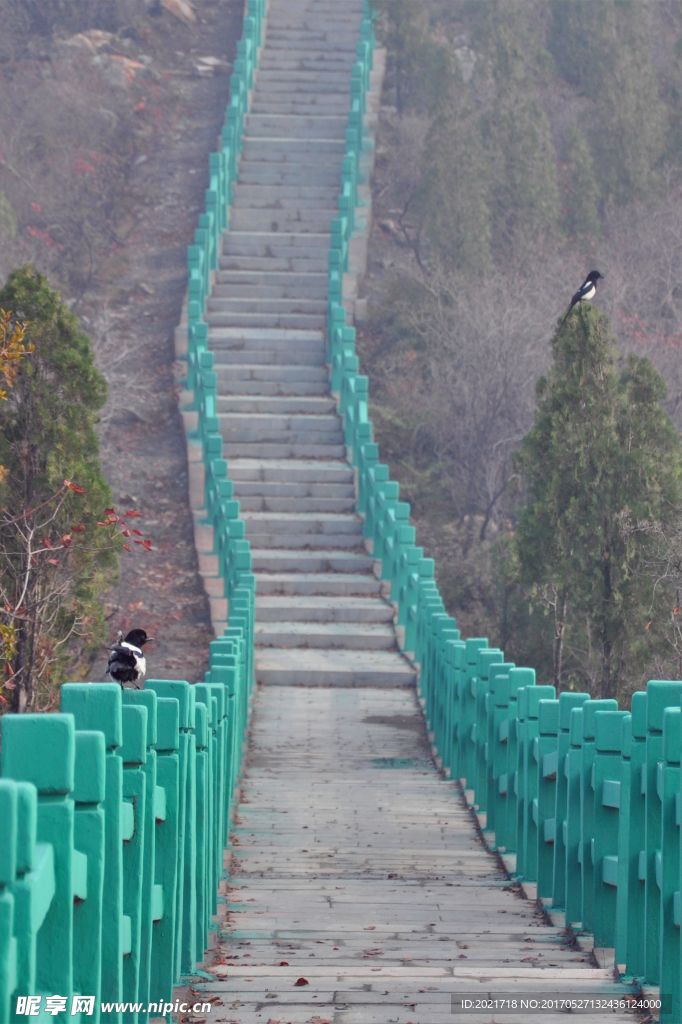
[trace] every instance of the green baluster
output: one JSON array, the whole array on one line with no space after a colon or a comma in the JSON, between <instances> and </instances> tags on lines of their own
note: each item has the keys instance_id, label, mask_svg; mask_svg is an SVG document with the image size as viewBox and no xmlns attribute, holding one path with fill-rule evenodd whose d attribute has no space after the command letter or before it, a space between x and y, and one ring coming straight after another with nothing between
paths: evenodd
<instances>
[{"instance_id":1,"label":"green baluster","mask_svg":"<svg viewBox=\"0 0 682 1024\"><path fill-rule=\"evenodd\" d=\"M496 846L498 847L496 810L497 806L497 778L495 760L500 722L503 716L502 706L498 703L500 699L499 688L506 703L508 688L508 672L514 667L513 663L500 662L489 666L488 673L489 690L485 700L486 720L486 738L483 750L482 766L485 773L486 785L486 831L495 833Z\"/></svg>"},{"instance_id":2,"label":"green baluster","mask_svg":"<svg viewBox=\"0 0 682 1024\"><path fill-rule=\"evenodd\" d=\"M176 977L175 944L179 858L179 821L181 789L180 784L179 735L180 707L178 699L159 697L157 701L157 788L155 794L155 863L154 868L152 948L150 980L151 1001L159 999L170 1000Z\"/></svg>"},{"instance_id":3,"label":"green baluster","mask_svg":"<svg viewBox=\"0 0 682 1024\"><path fill-rule=\"evenodd\" d=\"M584 703L582 720L583 732L581 774L581 858L582 902L581 920L583 931L593 932L594 927L594 870L592 841L595 834L595 810L594 791L592 785L592 771L595 753L595 715L599 712L618 710L617 700L592 700Z\"/></svg>"},{"instance_id":4,"label":"green baluster","mask_svg":"<svg viewBox=\"0 0 682 1024\"><path fill-rule=\"evenodd\" d=\"M470 753L471 772L467 774L467 786L474 790L474 803L480 813L484 813L486 809L487 787L485 757L485 745L487 741L487 725L486 698L489 688L489 665L504 663L504 655L500 649L487 648L479 650L477 660L476 675L471 684L471 692L474 703L474 717L470 737L471 755Z\"/></svg>"},{"instance_id":5,"label":"green baluster","mask_svg":"<svg viewBox=\"0 0 682 1024\"><path fill-rule=\"evenodd\" d=\"M663 759L663 715L666 707L679 707L682 694L682 682L656 680L647 682L647 722L645 795L646 807L645 861L646 870L645 889L645 956L644 977L647 984L658 984L660 973L660 892L657 882L657 863L660 857L661 825L661 803L657 787L658 765Z\"/></svg>"},{"instance_id":6,"label":"green baluster","mask_svg":"<svg viewBox=\"0 0 682 1024\"><path fill-rule=\"evenodd\" d=\"M589 695L585 693L564 692L559 695L559 723L556 786L556 820L554 846L553 883L553 897L552 908L557 911L565 909L566 877L566 850L564 838L566 830L567 798L567 784L566 759L569 749L570 714L573 708L582 706L589 699Z\"/></svg>"},{"instance_id":7,"label":"green baluster","mask_svg":"<svg viewBox=\"0 0 682 1024\"><path fill-rule=\"evenodd\" d=\"M119 752L123 762L123 802L131 810L126 812L129 820L124 822L123 841L123 876L124 882L123 909L129 941L123 946L123 998L125 1002L138 1002L141 950L141 929L144 861L145 854L146 780L144 769L147 753L147 709L144 705L124 704L122 710L123 742ZM137 1024L138 1016L136 1011L127 1010L122 1017L128 1024Z\"/></svg>"},{"instance_id":8,"label":"green baluster","mask_svg":"<svg viewBox=\"0 0 682 1024\"><path fill-rule=\"evenodd\" d=\"M196 770L196 918L197 950L202 952L197 957L197 961L203 961L203 955L208 941L207 890L211 881L208 869L208 856L211 840L211 822L209 748L209 733L208 710L205 704L199 702L195 706Z\"/></svg>"},{"instance_id":9,"label":"green baluster","mask_svg":"<svg viewBox=\"0 0 682 1024\"><path fill-rule=\"evenodd\" d=\"M523 832L524 839L523 858L523 876L526 882L535 882L537 878L538 854L538 803L539 770L536 741L539 735L539 706L541 700L553 700L555 696L555 687L545 685L537 686L526 688L526 714L523 747L524 785Z\"/></svg>"},{"instance_id":10,"label":"green baluster","mask_svg":"<svg viewBox=\"0 0 682 1024\"><path fill-rule=\"evenodd\" d=\"M106 750L105 821L105 868L103 898L102 953L102 976L101 989L103 1001L120 1003L122 998L123 881L122 816L122 790L123 768L119 751L122 741L122 690L118 683L84 684L69 683L62 686L60 692L61 710L73 714L78 730L97 730L104 733ZM101 1015L105 1024L120 1024L121 1012L113 1010Z\"/></svg>"},{"instance_id":11,"label":"green baluster","mask_svg":"<svg viewBox=\"0 0 682 1024\"><path fill-rule=\"evenodd\" d=\"M660 961L661 967L660 990L662 995L671 996L671 1007L666 1010L662 1008L660 1015L661 1024L676 1024L680 1019L680 897L680 767L682 740L682 708L666 708L663 715L663 762L658 764L657 789L661 805L661 828L660 857L657 864L657 878L660 894Z\"/></svg>"},{"instance_id":12,"label":"green baluster","mask_svg":"<svg viewBox=\"0 0 682 1024\"><path fill-rule=\"evenodd\" d=\"M41 844L49 844L54 867L51 900L44 891L41 902L47 907L37 935L35 950L35 988L30 993L56 994L67 997L67 1009L52 1019L65 1022L70 1019L70 1004L73 993L73 898L74 804L71 796L74 784L75 750L74 717L69 714L8 714L2 717L1 773L4 778L33 783L38 792L37 823L37 841ZM50 871L46 870L43 878L49 884Z\"/></svg>"},{"instance_id":13,"label":"green baluster","mask_svg":"<svg viewBox=\"0 0 682 1024\"><path fill-rule=\"evenodd\" d=\"M591 781L595 812L595 829L590 843L589 854L594 870L592 894L588 894L593 902L593 929L595 946L611 948L615 946L618 873L618 844L621 795L622 732L624 720L630 717L626 711L598 711L595 716L595 750Z\"/></svg>"},{"instance_id":14,"label":"green baluster","mask_svg":"<svg viewBox=\"0 0 682 1024\"><path fill-rule=\"evenodd\" d=\"M103 921L103 902L105 859L105 815L103 805L106 795L106 751L104 734L99 731L75 731L75 782L73 796L75 803L74 834L74 848L86 859L86 893L77 895L74 904L74 989L78 993L96 997L92 1020L96 1024L100 1018L101 974L101 952Z\"/></svg>"},{"instance_id":15,"label":"green baluster","mask_svg":"<svg viewBox=\"0 0 682 1024\"><path fill-rule=\"evenodd\" d=\"M10 780L0 779L0 977L0 1020L10 1020L10 998L15 990L17 981L17 941L13 934L15 904L11 889L15 881L17 861L18 829L17 818L18 814L17 807L18 800L16 783Z\"/></svg>"},{"instance_id":16,"label":"green baluster","mask_svg":"<svg viewBox=\"0 0 682 1024\"><path fill-rule=\"evenodd\" d=\"M506 738L507 751L505 772L500 777L500 786L506 787L506 802L505 847L507 854L513 854L517 857L516 872L520 871L518 857L520 833L519 828L519 810L518 793L519 785L517 777L519 742L518 699L520 691L535 684L535 670L526 668L514 668L509 671L509 703L507 719Z\"/></svg>"},{"instance_id":17,"label":"green baluster","mask_svg":"<svg viewBox=\"0 0 682 1024\"><path fill-rule=\"evenodd\" d=\"M559 758L558 741L560 705L559 700L545 699L538 703L538 736L534 744L534 755L538 770L538 791L535 817L537 828L537 897L542 898L553 897L554 893L554 846L557 827L556 812L556 793Z\"/></svg>"},{"instance_id":18,"label":"green baluster","mask_svg":"<svg viewBox=\"0 0 682 1024\"><path fill-rule=\"evenodd\" d=\"M145 792L144 833L144 857L142 881L138 994L137 1000L147 1007L150 997L150 983L153 912L153 893L155 869L155 809L157 801L157 755L154 747L157 742L157 694L151 690L124 689L122 694L123 706L134 705L145 707L147 712L146 759L142 765L146 780ZM146 1024L148 1015L146 1008L138 1013L139 1024Z\"/></svg>"}]
</instances>

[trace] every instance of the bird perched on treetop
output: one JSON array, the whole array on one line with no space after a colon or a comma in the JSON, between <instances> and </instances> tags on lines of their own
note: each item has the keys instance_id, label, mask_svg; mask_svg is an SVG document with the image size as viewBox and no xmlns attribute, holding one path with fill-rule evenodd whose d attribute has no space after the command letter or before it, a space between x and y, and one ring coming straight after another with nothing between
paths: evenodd
<instances>
[{"instance_id":1,"label":"bird perched on treetop","mask_svg":"<svg viewBox=\"0 0 682 1024\"><path fill-rule=\"evenodd\" d=\"M584 300L588 301L592 299L596 293L597 281L604 278L599 271L594 270L589 273L581 286L572 298L569 308L565 316L560 325L559 330L563 327L574 306L578 304Z\"/></svg>"},{"instance_id":2,"label":"bird perched on treetop","mask_svg":"<svg viewBox=\"0 0 682 1024\"><path fill-rule=\"evenodd\" d=\"M145 644L155 639L148 637L144 629L135 628L127 633L126 637L121 641L122 634L119 630L119 641L112 649L108 662L107 673L123 687L124 683L132 683L133 687L141 690L146 671L146 662L142 649Z\"/></svg>"}]
</instances>

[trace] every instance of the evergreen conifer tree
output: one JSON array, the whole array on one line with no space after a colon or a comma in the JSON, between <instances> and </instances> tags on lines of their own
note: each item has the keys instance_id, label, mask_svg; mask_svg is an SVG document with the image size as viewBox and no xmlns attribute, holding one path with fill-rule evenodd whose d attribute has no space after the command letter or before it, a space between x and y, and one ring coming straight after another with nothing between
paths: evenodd
<instances>
[{"instance_id":1,"label":"evergreen conifer tree","mask_svg":"<svg viewBox=\"0 0 682 1024\"><path fill-rule=\"evenodd\" d=\"M107 573L107 584L115 577L118 556L109 534L97 527L106 506L111 504L111 493L100 467L95 415L106 399L106 383L94 364L90 341L45 277L28 265L13 271L0 293L0 305L19 322L27 322L34 351L20 362L9 398L0 405L0 462L5 470L2 495L3 517L0 521L0 581L5 607L4 615L17 631L15 654L11 664L14 710L24 710L34 705L39 684L46 686L59 682L65 666L103 640L104 612L98 597ZM51 561L41 556L59 546ZM64 489L64 480L76 485Z\"/></svg>"},{"instance_id":2,"label":"evergreen conifer tree","mask_svg":"<svg viewBox=\"0 0 682 1024\"><path fill-rule=\"evenodd\" d=\"M651 581L641 572L652 540L646 533L625 531L623 519L669 523L674 519L681 492L680 447L676 431L661 402L665 395L664 381L648 360L631 356L623 361L613 346L607 316L584 304L576 309L553 338L553 363L548 378L540 380L537 387L538 406L533 427L523 440L516 465L527 483L527 497L515 539L522 581L536 591L543 588L559 606L554 678L560 684L564 639L575 648L598 651L598 665L594 675L602 697L616 696L628 676L634 673L638 645L642 646L653 597Z\"/></svg>"}]
</instances>

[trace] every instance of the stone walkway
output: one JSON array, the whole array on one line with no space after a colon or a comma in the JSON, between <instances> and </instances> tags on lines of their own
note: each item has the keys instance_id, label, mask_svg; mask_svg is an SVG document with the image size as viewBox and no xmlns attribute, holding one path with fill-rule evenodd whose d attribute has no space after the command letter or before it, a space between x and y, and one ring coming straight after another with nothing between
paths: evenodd
<instances>
[{"instance_id":1,"label":"stone walkway","mask_svg":"<svg viewBox=\"0 0 682 1024\"><path fill-rule=\"evenodd\" d=\"M361 520L355 511L354 471L347 461L342 426L329 385L326 333L328 262L332 219L337 216L350 98L351 75L362 18L363 0L271 0L230 216L219 269L208 305L209 341L218 378L218 414L230 476L239 502L257 581L256 622L256 679L267 684L408 686L414 683L414 669L398 651L391 608L363 541ZM205 511L197 508L195 533L216 636L225 631L227 607L211 530L205 530Z\"/></svg>"},{"instance_id":2,"label":"stone walkway","mask_svg":"<svg viewBox=\"0 0 682 1024\"><path fill-rule=\"evenodd\" d=\"M447 1021L478 1024L565 1021L565 1015L451 1014L452 993L534 994L607 993L611 987L611 971L596 968L589 955L566 943L564 931L547 925L541 911L512 888L496 859L484 847L455 784L442 780L431 761L415 693L406 689L260 687L255 703L251 739L234 837L227 912L214 966L215 982L198 988L221 1001L210 1021L357 1024L434 1024ZM579 1017L584 1024L636 1020L629 1014L600 1012Z\"/></svg>"}]
</instances>

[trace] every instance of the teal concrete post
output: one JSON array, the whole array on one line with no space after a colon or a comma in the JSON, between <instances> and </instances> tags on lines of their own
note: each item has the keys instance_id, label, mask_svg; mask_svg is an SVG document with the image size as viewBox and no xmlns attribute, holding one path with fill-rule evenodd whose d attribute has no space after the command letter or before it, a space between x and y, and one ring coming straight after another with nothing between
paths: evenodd
<instances>
[{"instance_id":1,"label":"teal concrete post","mask_svg":"<svg viewBox=\"0 0 682 1024\"><path fill-rule=\"evenodd\" d=\"M660 1024L676 1024L680 1019L680 887L680 765L682 742L682 708L665 708L663 715L663 762L658 764L657 789L661 805L661 827L660 856L657 860L657 880L660 893L660 962L661 966L660 987L661 994L671 996L671 1006L669 1010L661 1009Z\"/></svg>"},{"instance_id":2,"label":"teal concrete post","mask_svg":"<svg viewBox=\"0 0 682 1024\"><path fill-rule=\"evenodd\" d=\"M564 831L564 844L566 852L565 885L565 918L567 925L581 925L582 911L582 844L581 821L581 792L583 721L585 703L582 707L575 707L570 710L569 747L565 762L567 804L566 809L566 823Z\"/></svg>"},{"instance_id":3,"label":"teal concrete post","mask_svg":"<svg viewBox=\"0 0 682 1024\"><path fill-rule=\"evenodd\" d=\"M580 799L581 863L582 901L581 919L583 931L594 932L594 871L592 842L595 832L595 810L594 791L592 785L592 774L595 752L595 716L598 712L618 711L617 700L600 700L587 701L583 706L582 727L583 725Z\"/></svg>"},{"instance_id":4,"label":"teal concrete post","mask_svg":"<svg viewBox=\"0 0 682 1024\"><path fill-rule=\"evenodd\" d=\"M495 843L498 850L506 848L506 827L507 769L509 694L509 675L498 675L495 679L494 706L489 740L488 761L491 766L490 773L490 784L488 798L489 813L495 832Z\"/></svg>"},{"instance_id":5,"label":"teal concrete post","mask_svg":"<svg viewBox=\"0 0 682 1024\"><path fill-rule=\"evenodd\" d=\"M104 733L107 752L106 760L105 813L105 868L103 898L102 963L102 1000L108 1002L121 1002L122 986L123 893L122 846L122 761L118 752L122 742L122 702L120 685L115 683L87 684L64 684L60 691L60 706L63 711L73 714L78 730L96 730ZM101 1017L104 1024L121 1024L121 1012L110 1011Z\"/></svg>"},{"instance_id":6,"label":"teal concrete post","mask_svg":"<svg viewBox=\"0 0 682 1024\"><path fill-rule=\"evenodd\" d=\"M16 987L17 975L17 941L13 934L14 924L14 898L10 890L15 880L17 861L18 832L17 787L14 781L0 779L0 819L2 826L0 833L0 1019L10 1021L10 998Z\"/></svg>"},{"instance_id":7,"label":"teal concrete post","mask_svg":"<svg viewBox=\"0 0 682 1024\"><path fill-rule=\"evenodd\" d=\"M516 764L514 774L514 791L516 810L516 821L515 825L516 841L516 874L521 879L525 877L526 843L526 832L525 828L526 812L526 768L525 763L526 741L526 728L528 712L528 687L520 687L517 692L516 747Z\"/></svg>"},{"instance_id":8,"label":"teal concrete post","mask_svg":"<svg viewBox=\"0 0 682 1024\"><path fill-rule=\"evenodd\" d=\"M519 743L518 698L520 691L535 684L535 670L525 668L515 668L509 671L509 701L507 735L507 778L501 777L501 786L506 782L507 798L505 837L505 846L507 854L517 854L516 872L519 873L518 858L519 841L518 822L518 791L517 776Z\"/></svg>"},{"instance_id":9,"label":"teal concrete post","mask_svg":"<svg viewBox=\"0 0 682 1024\"><path fill-rule=\"evenodd\" d=\"M96 997L92 1016L93 1024L98 1024L100 1018L102 917L105 847L105 814L102 806L106 795L106 751L104 734L99 731L77 731L75 735L75 782L73 796L75 802L74 847L86 859L86 894L74 899L74 990L78 993Z\"/></svg>"},{"instance_id":10,"label":"teal concrete post","mask_svg":"<svg viewBox=\"0 0 682 1024\"><path fill-rule=\"evenodd\" d=\"M489 688L489 667L493 664L500 664L504 662L504 654L498 649L479 650L477 662L477 673L471 684L471 691L475 704L475 715L470 737L472 750L471 759L472 764L471 777L467 777L468 787L473 789L475 793L474 802L480 814L486 812L487 784L485 758L485 745L487 741L487 723L486 698Z\"/></svg>"},{"instance_id":11,"label":"teal concrete post","mask_svg":"<svg viewBox=\"0 0 682 1024\"><path fill-rule=\"evenodd\" d=\"M472 692L472 682L477 675L478 652L488 648L488 640L481 637L465 640L466 648L464 669L460 676L460 711L459 740L458 745L459 755L457 776L462 780L466 788L472 788L474 781L474 772L473 745L471 741L471 732L475 724L476 717L475 686Z\"/></svg>"},{"instance_id":12,"label":"teal concrete post","mask_svg":"<svg viewBox=\"0 0 682 1024\"><path fill-rule=\"evenodd\" d=\"M197 961L203 961L208 937L207 892L209 883L208 858L211 842L211 817L209 783L210 768L208 708L201 702L195 704L196 770L196 929L198 952Z\"/></svg>"},{"instance_id":13,"label":"teal concrete post","mask_svg":"<svg viewBox=\"0 0 682 1024\"><path fill-rule=\"evenodd\" d=\"M123 742L119 752L123 762L123 801L131 810L126 812L129 820L124 824L123 841L123 877L124 881L123 910L128 942L123 944L123 1001L134 1003L138 1001L140 971L143 882L145 855L146 789L146 776L144 770L147 753L147 706L125 703L122 708ZM128 1010L122 1015L125 1024L137 1024L138 1016L137 1011Z\"/></svg>"},{"instance_id":14,"label":"teal concrete post","mask_svg":"<svg viewBox=\"0 0 682 1024\"><path fill-rule=\"evenodd\" d=\"M53 1020L65 1022L70 1019L70 1004L73 993L73 880L74 804L71 798L74 784L75 752L75 733L73 716L66 714L7 714L1 720L1 773L3 777L33 783L38 792L37 825L37 842L51 845L54 859L54 892L37 936L36 955L35 992L67 996L67 1010L57 1015Z\"/></svg>"},{"instance_id":15,"label":"teal concrete post","mask_svg":"<svg viewBox=\"0 0 682 1024\"><path fill-rule=\"evenodd\" d=\"M538 778L538 795L534 806L538 840L537 857L537 898L553 898L554 848L556 829L556 785L558 767L559 700L545 699L538 703L538 736L534 744L534 757L537 764Z\"/></svg>"},{"instance_id":16,"label":"teal concrete post","mask_svg":"<svg viewBox=\"0 0 682 1024\"><path fill-rule=\"evenodd\" d=\"M567 798L567 786L566 759L569 749L570 713L574 707L581 707L590 695L582 693L564 692L559 695L559 728L557 749L556 802L556 819L553 858L553 910L565 910L566 874L566 850L564 838L566 830Z\"/></svg>"},{"instance_id":17,"label":"teal concrete post","mask_svg":"<svg viewBox=\"0 0 682 1024\"><path fill-rule=\"evenodd\" d=\"M598 711L594 718L594 737L595 749L591 783L595 820L595 828L589 844L589 855L594 869L592 894L588 893L593 905L593 930L595 946L605 948L614 948L616 943L616 913L617 903L619 819L621 803L621 761L622 733L624 720L630 717L626 711Z\"/></svg>"},{"instance_id":18,"label":"teal concrete post","mask_svg":"<svg viewBox=\"0 0 682 1024\"><path fill-rule=\"evenodd\" d=\"M195 827L196 807L196 747L194 733L194 716L195 698L194 689L186 681L146 680L145 689L153 689L159 697L178 699L180 711L180 732L179 741L180 777L179 829L178 848L179 852L176 921L175 971L177 976L193 971L196 961L196 882L195 878L196 856L196 831Z\"/></svg>"},{"instance_id":19,"label":"teal concrete post","mask_svg":"<svg viewBox=\"0 0 682 1024\"><path fill-rule=\"evenodd\" d=\"M646 807L645 862L646 869L645 892L645 981L649 984L658 984L660 976L660 931L661 925L660 892L657 882L657 866L659 862L662 823L660 798L658 792L658 765L663 759L663 715L666 707L679 707L682 694L682 682L656 680L647 682L647 720L645 801Z\"/></svg>"},{"instance_id":20,"label":"teal concrete post","mask_svg":"<svg viewBox=\"0 0 682 1024\"><path fill-rule=\"evenodd\" d=\"M618 866L616 900L615 943L615 962L621 974L625 973L627 960L627 914L629 895L629 856L630 844L629 839L630 819L631 783L632 715L628 714L623 720L621 743L620 789L619 829L618 840ZM632 885L639 885L636 874Z\"/></svg>"},{"instance_id":21,"label":"teal concrete post","mask_svg":"<svg viewBox=\"0 0 682 1024\"><path fill-rule=\"evenodd\" d=\"M644 974L644 926L646 863L645 844L646 822L646 778L647 694L643 691L636 691L631 698L631 720L629 733L624 723L624 753L629 748L629 762L623 761L622 789L630 794L626 814L622 815L619 833L619 870L623 872L623 882L619 881L617 908L617 938L616 963L626 965L627 976L642 978ZM626 798L624 791L621 810Z\"/></svg>"},{"instance_id":22,"label":"teal concrete post","mask_svg":"<svg viewBox=\"0 0 682 1024\"><path fill-rule=\"evenodd\" d=\"M154 746L157 741L157 696L154 691L148 690L124 689L122 695L124 706L133 705L145 707L147 711L146 761L141 765L146 780L145 789L144 840L144 857L141 898L139 975L138 984L138 1001L146 1006L150 999L150 982L153 910L153 897L155 862L155 809L157 802L157 755ZM138 1013L139 1024L146 1024L148 1016L146 1009Z\"/></svg>"},{"instance_id":23,"label":"teal concrete post","mask_svg":"<svg viewBox=\"0 0 682 1024\"><path fill-rule=\"evenodd\" d=\"M480 751L483 756L478 770L485 786L486 820L486 831L496 832L496 783L494 757L494 752L497 746L496 740L500 722L502 717L502 712L497 703L498 699L498 688L500 679L508 683L508 671L514 667L514 663L501 662L490 665L488 669L488 692L484 700L485 716L485 730L484 742Z\"/></svg>"},{"instance_id":24,"label":"teal concrete post","mask_svg":"<svg viewBox=\"0 0 682 1024\"><path fill-rule=\"evenodd\" d=\"M456 773L456 763L457 754L456 749L458 728L459 706L459 682L461 659L465 649L465 642L461 640L449 639L446 644L446 657L447 687L445 707L443 764L448 778L454 778Z\"/></svg>"},{"instance_id":25,"label":"teal concrete post","mask_svg":"<svg viewBox=\"0 0 682 1024\"><path fill-rule=\"evenodd\" d=\"M169 1002L176 979L174 948L177 901L179 850L178 846L179 828L180 772L179 767L179 701L175 698L159 698L157 702L157 783L155 817L155 869L153 899L153 914L150 998L152 1002Z\"/></svg>"},{"instance_id":26,"label":"teal concrete post","mask_svg":"<svg viewBox=\"0 0 682 1024\"><path fill-rule=\"evenodd\" d=\"M537 880L538 853L538 807L537 803L539 779L539 766L536 757L536 741L539 735L539 707L541 701L555 699L555 687L547 685L538 686L526 688L526 703L527 715L526 719L523 757L524 769L524 819L523 823L524 841L524 865L523 876L525 880L531 882Z\"/></svg>"},{"instance_id":27,"label":"teal concrete post","mask_svg":"<svg viewBox=\"0 0 682 1024\"><path fill-rule=\"evenodd\" d=\"M16 995L27 995L36 993L36 958L37 936L55 893L54 854L52 846L46 843L37 844L37 789L31 782L17 782L17 825L16 880L12 887L12 894L14 898L14 937L16 941ZM9 1020L13 1021L23 1019L15 1015L16 1001L12 997Z\"/></svg>"}]
</instances>

